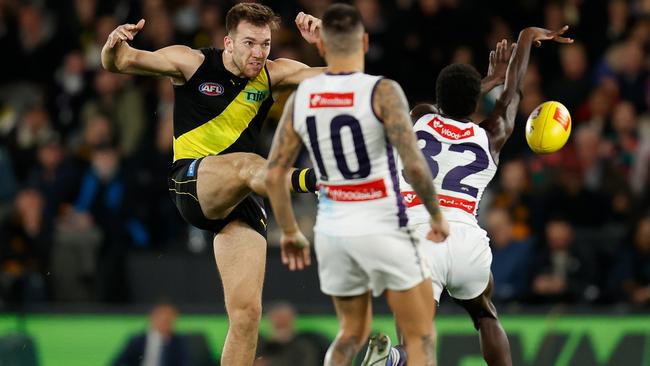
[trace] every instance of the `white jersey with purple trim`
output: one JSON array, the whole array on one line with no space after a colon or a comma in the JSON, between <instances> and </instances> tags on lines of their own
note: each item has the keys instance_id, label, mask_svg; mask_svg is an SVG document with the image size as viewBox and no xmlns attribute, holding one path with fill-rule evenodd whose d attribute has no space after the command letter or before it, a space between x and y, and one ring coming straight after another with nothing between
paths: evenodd
<instances>
[{"instance_id":1,"label":"white jersey with purple trim","mask_svg":"<svg viewBox=\"0 0 650 366\"><path fill-rule=\"evenodd\" d=\"M485 189L496 173L497 167L490 153L488 136L483 128L473 122L461 122L435 114L427 114L418 119L414 125L414 130L418 139L418 145L424 155L432 173L441 208L447 220L451 222L462 222L478 226L476 218L479 202ZM428 222L430 216L415 193L402 174L400 174L400 185L403 197L408 208L407 212L412 224L416 224Z\"/></svg>"},{"instance_id":2,"label":"white jersey with purple trim","mask_svg":"<svg viewBox=\"0 0 650 366\"><path fill-rule=\"evenodd\" d=\"M394 231L407 225L404 202L400 194L394 149L388 142L382 121L375 115L372 104L372 95L377 84L381 78L358 72L349 74L323 74L303 81L295 92L293 126L307 148L316 171L320 193L315 231L340 235L363 235Z\"/></svg>"}]
</instances>

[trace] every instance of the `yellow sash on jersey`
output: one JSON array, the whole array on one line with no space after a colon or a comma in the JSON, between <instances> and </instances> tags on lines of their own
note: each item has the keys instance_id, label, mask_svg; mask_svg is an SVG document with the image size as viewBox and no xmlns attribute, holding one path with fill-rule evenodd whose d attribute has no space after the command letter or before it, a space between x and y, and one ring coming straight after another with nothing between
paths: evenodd
<instances>
[{"instance_id":1,"label":"yellow sash on jersey","mask_svg":"<svg viewBox=\"0 0 650 366\"><path fill-rule=\"evenodd\" d=\"M217 116L195 128L174 139L173 145L174 153L174 161L188 158L193 159L218 154L233 144L241 135L255 117L263 103L270 95L268 76L265 67L256 78L247 82L246 86L232 102Z\"/></svg>"}]
</instances>

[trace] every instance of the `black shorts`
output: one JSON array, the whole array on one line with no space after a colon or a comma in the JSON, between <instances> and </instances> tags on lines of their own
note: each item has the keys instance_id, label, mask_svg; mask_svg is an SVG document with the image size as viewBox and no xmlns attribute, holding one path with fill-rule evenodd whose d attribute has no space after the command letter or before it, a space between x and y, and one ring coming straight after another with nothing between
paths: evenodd
<instances>
[{"instance_id":1,"label":"black shorts","mask_svg":"<svg viewBox=\"0 0 650 366\"><path fill-rule=\"evenodd\" d=\"M168 185L170 197L175 204L184 220L190 224L200 229L210 231L216 235L229 223L238 219L243 221L256 231L266 238L266 229L267 219L265 214L263 198L254 194L250 194L241 202L236 207L226 218L217 220L209 219L204 216L198 200L196 187L198 167L202 159L184 159L178 160L173 164L168 177Z\"/></svg>"}]
</instances>

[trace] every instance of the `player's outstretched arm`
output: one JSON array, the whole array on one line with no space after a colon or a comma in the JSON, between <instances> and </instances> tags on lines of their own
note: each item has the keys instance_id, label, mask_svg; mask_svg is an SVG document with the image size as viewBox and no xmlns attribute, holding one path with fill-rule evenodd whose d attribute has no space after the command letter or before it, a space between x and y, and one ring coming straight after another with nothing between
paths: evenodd
<instances>
[{"instance_id":1,"label":"player's outstretched arm","mask_svg":"<svg viewBox=\"0 0 650 366\"><path fill-rule=\"evenodd\" d=\"M434 241L443 241L448 234L448 226L440 210L432 176L421 152L418 148L416 139L409 116L407 100L401 88L394 80L383 79L378 82L373 97L373 108L377 116L383 121L388 139L392 145L396 148L404 166L404 173L433 219L432 232Z\"/></svg>"},{"instance_id":2,"label":"player's outstretched arm","mask_svg":"<svg viewBox=\"0 0 650 366\"><path fill-rule=\"evenodd\" d=\"M293 122L294 94L292 94L286 104L280 121L274 137L268 160L268 168L266 177L267 191L276 220L282 231L281 242L281 253L283 263L288 266L290 270L301 270L306 266L310 265L310 254L309 243L299 229L292 206L289 187L286 177L296 160L302 144L299 136L293 128Z\"/></svg>"},{"instance_id":3,"label":"player's outstretched arm","mask_svg":"<svg viewBox=\"0 0 650 366\"><path fill-rule=\"evenodd\" d=\"M517 45L514 49L507 68L504 89L496 102L495 108L491 114L481 125L487 132L490 139L490 147L492 156L498 161L497 157L502 147L513 131L515 119L522 91L523 82L529 61L530 52L532 45L541 46L541 41L552 40L561 43L572 43L574 40L562 36L569 27L565 25L562 29L555 31L534 27L527 28L521 31L518 38Z\"/></svg>"},{"instance_id":4,"label":"player's outstretched arm","mask_svg":"<svg viewBox=\"0 0 650 366\"><path fill-rule=\"evenodd\" d=\"M135 49L129 46L128 42L134 39L135 35L142 30L146 21L142 19L136 24L122 24L110 33L101 53L102 64L105 69L114 72L129 74L142 75L168 76L176 79L180 82L185 82L193 74L203 61L203 54L186 46L175 45L163 48L153 52Z\"/></svg>"},{"instance_id":5,"label":"player's outstretched arm","mask_svg":"<svg viewBox=\"0 0 650 366\"><path fill-rule=\"evenodd\" d=\"M268 59L267 65L270 75L271 82L273 88L284 87L289 88L296 87L299 83L308 78L322 74L327 69L324 67L311 67L300 62L285 58L281 58L272 61Z\"/></svg>"}]
</instances>

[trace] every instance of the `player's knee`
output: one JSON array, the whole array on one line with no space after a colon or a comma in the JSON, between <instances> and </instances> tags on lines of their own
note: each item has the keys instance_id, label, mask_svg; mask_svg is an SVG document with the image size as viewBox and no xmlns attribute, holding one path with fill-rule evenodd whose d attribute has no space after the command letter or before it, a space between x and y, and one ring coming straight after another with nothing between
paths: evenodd
<instances>
[{"instance_id":1,"label":"player's knee","mask_svg":"<svg viewBox=\"0 0 650 366\"><path fill-rule=\"evenodd\" d=\"M229 312L229 321L233 330L240 333L247 334L252 333L256 335L261 318L262 312L262 308L260 304L248 304L234 307Z\"/></svg>"},{"instance_id":2,"label":"player's knee","mask_svg":"<svg viewBox=\"0 0 650 366\"><path fill-rule=\"evenodd\" d=\"M252 153L239 153L236 158L231 161L232 166L239 170L241 172L245 172L251 170L256 170L266 165L266 160L259 155Z\"/></svg>"},{"instance_id":3,"label":"player's knee","mask_svg":"<svg viewBox=\"0 0 650 366\"><path fill-rule=\"evenodd\" d=\"M239 153L236 159L231 160L231 165L233 169L237 172L238 177L244 181L248 181L252 178L264 171L264 169L266 166L266 160L260 156L256 154L250 153Z\"/></svg>"}]
</instances>

